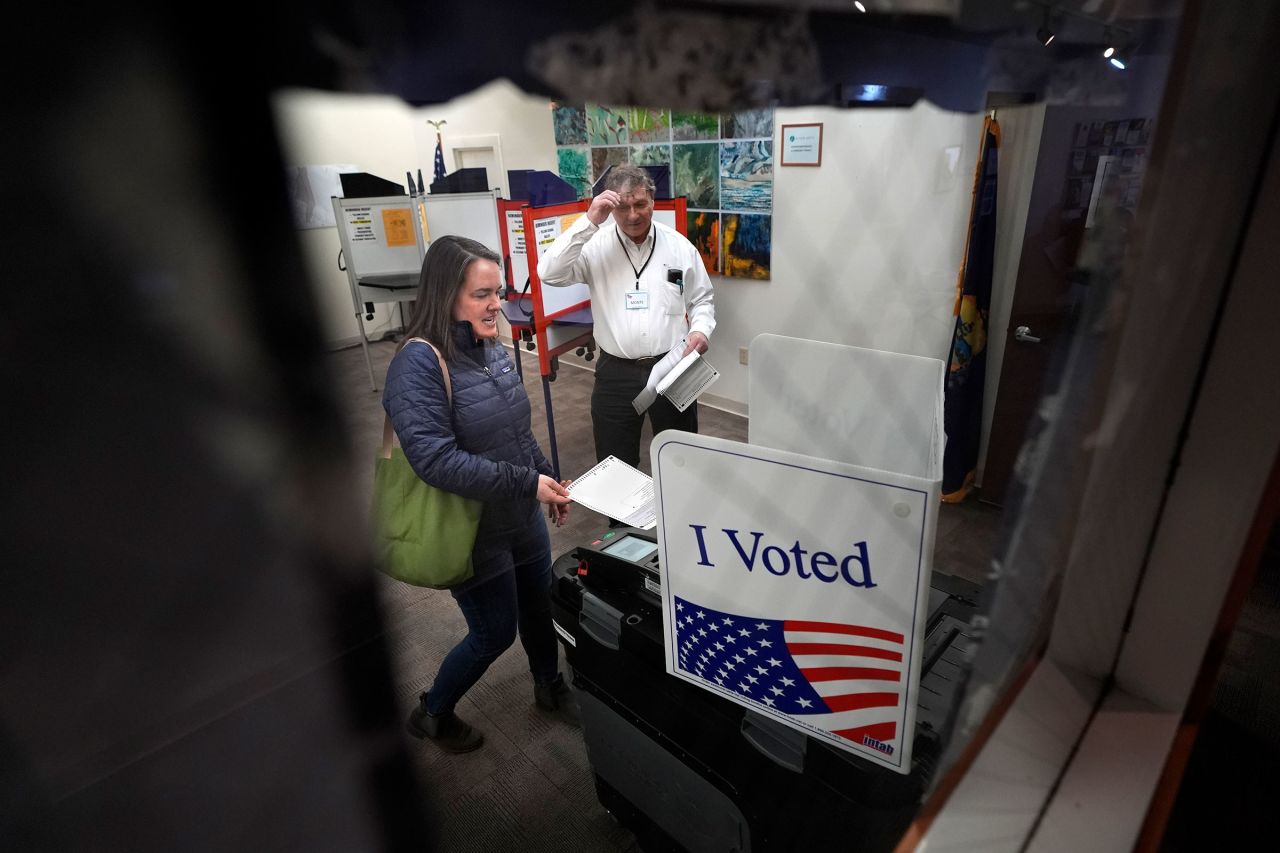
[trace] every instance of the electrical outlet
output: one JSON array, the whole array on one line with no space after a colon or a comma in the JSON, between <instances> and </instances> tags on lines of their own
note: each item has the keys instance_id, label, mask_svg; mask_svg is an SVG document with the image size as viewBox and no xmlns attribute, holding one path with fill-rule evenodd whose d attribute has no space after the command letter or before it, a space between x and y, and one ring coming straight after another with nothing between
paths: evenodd
<instances>
[{"instance_id":1,"label":"electrical outlet","mask_svg":"<svg viewBox=\"0 0 1280 853\"><path fill-rule=\"evenodd\" d=\"M739 352L739 356L740 364L744 365L748 365L749 349L746 347L740 347Z\"/></svg>"}]
</instances>

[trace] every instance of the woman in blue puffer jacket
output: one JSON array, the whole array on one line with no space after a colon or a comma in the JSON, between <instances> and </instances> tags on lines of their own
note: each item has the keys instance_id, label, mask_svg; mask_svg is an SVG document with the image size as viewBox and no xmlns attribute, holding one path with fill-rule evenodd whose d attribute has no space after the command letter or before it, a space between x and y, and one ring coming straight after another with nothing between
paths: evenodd
<instances>
[{"instance_id":1,"label":"woman in blue puffer jacket","mask_svg":"<svg viewBox=\"0 0 1280 853\"><path fill-rule=\"evenodd\" d=\"M415 308L401 348L390 364L382 402L408 460L421 479L440 489L484 501L472 556L474 577L451 590L470 631L447 655L433 683L410 715L407 727L414 736L430 739L448 752L467 752L480 746L484 736L453 713L457 702L519 635L534 679L535 703L544 710L568 709L572 701L557 664L557 647L550 614L551 560L549 538L538 504L547 504L550 517L559 527L567 516L569 498L531 433L529 399L509 357L497 342L500 305L498 256L476 241L448 235L434 240L423 262ZM447 394L441 366L432 347L414 337L430 341L444 358L452 384L452 401Z\"/></svg>"}]
</instances>

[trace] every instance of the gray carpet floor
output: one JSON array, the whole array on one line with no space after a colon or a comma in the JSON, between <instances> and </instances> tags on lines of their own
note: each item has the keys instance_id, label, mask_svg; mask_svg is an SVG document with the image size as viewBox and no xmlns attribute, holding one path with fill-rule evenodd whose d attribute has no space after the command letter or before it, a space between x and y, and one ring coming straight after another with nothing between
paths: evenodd
<instances>
[{"instance_id":1,"label":"gray carpet floor","mask_svg":"<svg viewBox=\"0 0 1280 853\"><path fill-rule=\"evenodd\" d=\"M491 667L460 704L457 713L483 730L487 741L477 752L454 757L406 736L427 798L426 808L443 851L639 851L633 835L615 824L596 799L591 769L580 731L537 713L532 702L532 684L522 650L518 643ZM448 593L414 588L386 579L382 591L388 639L396 674L396 691L407 716L419 693L428 687L442 658L465 632L464 620ZM972 501L941 509L933 567L981 583L999 528L1000 510ZM551 389L562 477L579 476L595 463L589 414L593 374L564 360ZM380 441L383 417L380 392L372 392L363 354L359 346L330 354L331 371L346 412L357 458L372 461ZM605 518L574 504L568 524L551 532L553 558L573 549L607 526ZM543 390L532 353L524 353L525 385L533 406L533 428L545 452L549 449ZM747 419L701 405L700 433L746 441ZM386 342L370 345L374 374L380 387L396 345ZM367 507L371 478L361 478L360 505ZM649 473L647 453L642 453L641 468ZM646 425L643 441L646 448L652 435Z\"/></svg>"}]
</instances>

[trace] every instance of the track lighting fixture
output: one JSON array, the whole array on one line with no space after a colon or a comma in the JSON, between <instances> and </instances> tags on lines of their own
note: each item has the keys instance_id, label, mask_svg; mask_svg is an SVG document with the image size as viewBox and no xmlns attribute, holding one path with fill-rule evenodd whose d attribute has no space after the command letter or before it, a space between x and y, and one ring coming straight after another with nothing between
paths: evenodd
<instances>
[{"instance_id":1,"label":"track lighting fixture","mask_svg":"<svg viewBox=\"0 0 1280 853\"><path fill-rule=\"evenodd\" d=\"M1047 47L1055 38L1056 34L1051 28L1051 22L1050 17L1051 7L1046 6L1044 10L1043 22L1035 35L1041 44Z\"/></svg>"},{"instance_id":2,"label":"track lighting fixture","mask_svg":"<svg viewBox=\"0 0 1280 853\"><path fill-rule=\"evenodd\" d=\"M1106 20L1072 9L1070 5L1050 0L1031 0L1032 4L1040 6L1042 11L1042 22L1036 33L1037 40L1044 46L1049 46L1056 39L1055 20L1059 29L1067 18L1078 19L1102 28L1102 56L1110 65L1119 70L1126 70L1128 52L1134 45L1131 31ZM1075 36L1080 28L1076 28L1070 36ZM1068 38L1073 41L1080 41L1080 38Z\"/></svg>"}]
</instances>

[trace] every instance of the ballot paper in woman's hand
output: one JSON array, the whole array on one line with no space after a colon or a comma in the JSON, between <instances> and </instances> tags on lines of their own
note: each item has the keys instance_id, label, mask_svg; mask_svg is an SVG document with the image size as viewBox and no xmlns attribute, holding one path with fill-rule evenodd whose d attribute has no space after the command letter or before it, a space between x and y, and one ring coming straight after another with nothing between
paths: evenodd
<instances>
[{"instance_id":1,"label":"ballot paper in woman's hand","mask_svg":"<svg viewBox=\"0 0 1280 853\"><path fill-rule=\"evenodd\" d=\"M656 526L656 511L652 478L613 456L609 456L572 482L567 488L571 498L587 508L640 529L649 529Z\"/></svg>"}]
</instances>

